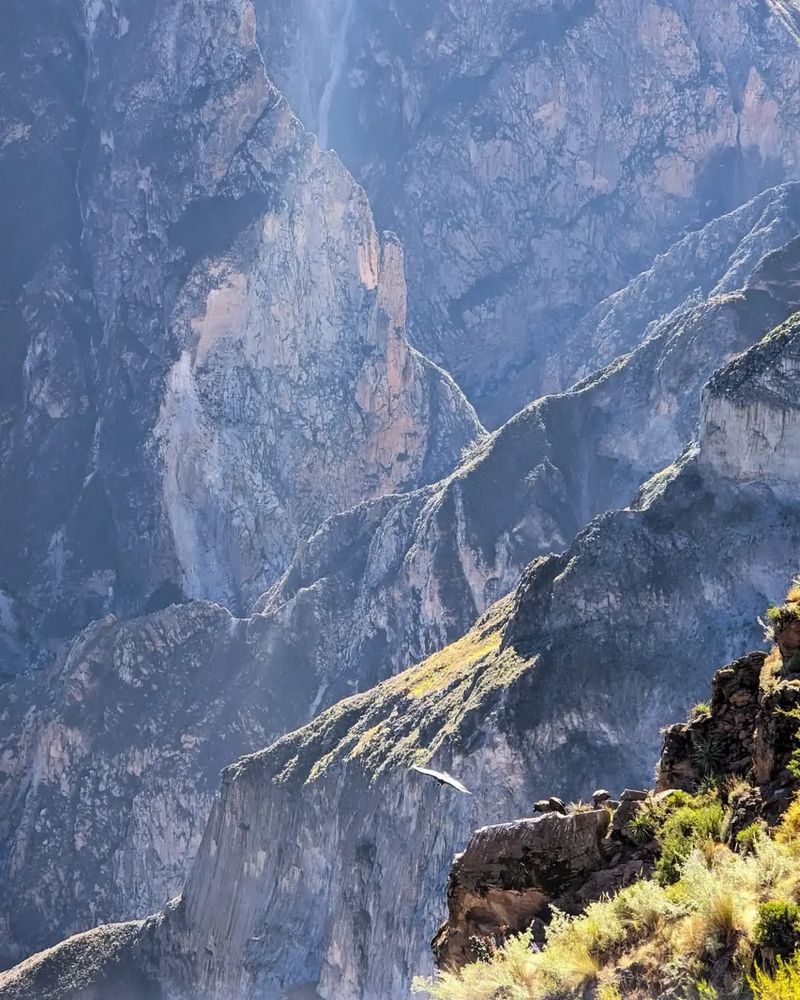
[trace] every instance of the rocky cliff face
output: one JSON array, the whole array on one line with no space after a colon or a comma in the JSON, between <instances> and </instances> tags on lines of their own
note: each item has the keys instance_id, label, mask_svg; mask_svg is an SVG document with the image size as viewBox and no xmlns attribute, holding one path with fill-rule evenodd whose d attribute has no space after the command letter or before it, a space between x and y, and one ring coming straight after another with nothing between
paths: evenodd
<instances>
[{"instance_id":1,"label":"rocky cliff face","mask_svg":"<svg viewBox=\"0 0 800 1000\"><path fill-rule=\"evenodd\" d=\"M720 397L746 402L757 396L762 420L749 422L753 435L774 421L792 429L793 390L790 384L765 399L758 390L768 372L790 371L800 351L800 325L794 320L715 376L705 395L700 444L643 487L633 507L605 515L592 523L564 554L535 561L512 598L500 602L461 642L373 690L343 702L305 728L228 769L184 893L179 902L135 932L135 942L116 956L137 956L138 968L169 995L278 997L302 988L326 998L392 998L406 995L410 973L425 968L426 940L440 918L435 889L441 890L451 855L474 827L526 814L542 789L572 797L605 783L617 788L641 782L653 766L659 725L683 711L706 687L705 664L726 659L756 639L753 614L793 573L799 520L778 473L784 465L782 447L769 448L759 478L737 471L734 453L723 466L715 449L706 454L709 425ZM459 776L474 794L461 797L406 769L427 759ZM41 964L7 974L1 995L17 996L20 982ZM62 977L54 996L73 996Z\"/></svg>"},{"instance_id":2,"label":"rocky cliff face","mask_svg":"<svg viewBox=\"0 0 800 1000\"><path fill-rule=\"evenodd\" d=\"M622 291L579 318L683 229L796 170L796 23L791 7L737 3L711 13L682 4L496 7L491 53L474 9L317 6L312 36L301 4L288 14L243 0L167 0L141 5L53 0L44 12L13 0L9 9L0 92L0 179L20 197L0 199L0 214L18 250L0 277L8 363L0 375L0 671L13 674L37 657L45 667L1 689L0 934L7 963L82 927L157 910L184 884L188 859L200 853L180 902L148 922L91 934L26 967L52 995L272 996L299 989L338 999L403 996L438 914L438 884L465 830L515 814L541 789L637 779L652 758L651 727L683 707L703 672L685 656L688 642L701 663L729 656L751 634L753 612L787 575L796 542L796 326L788 326L709 383L698 446L644 487L634 506L583 526L673 459L695 430L698 390L712 372L797 308L799 190L792 184L768 192L680 242ZM482 428L452 379L409 345L413 321L417 340L459 365L494 420L539 386L580 385L528 407L441 481ZM266 74L261 46L322 140L340 147L413 248L414 317L408 322L403 253L397 237L377 233L364 189L302 127ZM440 811L437 788L409 785L406 764L433 758L459 771L478 794ZM342 705L230 771L212 811L218 768L431 653L424 665ZM516 583L522 568L539 555L518 590L459 644L435 655ZM326 59L311 67L292 56L298 38ZM386 104L403 108L403 123L373 124ZM350 111L377 146L342 131ZM273 587L298 544L332 513ZM1 987L24 996L28 972ZM591 95L613 93L610 118Z\"/></svg>"},{"instance_id":3,"label":"rocky cliff face","mask_svg":"<svg viewBox=\"0 0 800 1000\"><path fill-rule=\"evenodd\" d=\"M256 596L286 567L297 541L326 516L361 500L440 478L481 428L453 381L411 348L406 339L406 295L402 249L394 238L377 234L365 194L331 153L320 152L266 75L256 40L255 10L249 1L165 3L129 11L105 2L76 5L54 2L42 35L39 13L13 3L0 137L4 176L19 197L3 201L12 233L21 233L19 259L4 272L3 310L12 333L11 364L3 376L1 470L3 624L11 645L31 632L45 638L67 636L108 610L129 615L187 598L212 598L237 609ZM38 199L43 187L59 208L48 214ZM59 51L59 74L43 71Z\"/></svg>"},{"instance_id":4,"label":"rocky cliff face","mask_svg":"<svg viewBox=\"0 0 800 1000\"><path fill-rule=\"evenodd\" d=\"M246 920L239 930L256 990L317 979L319 996L402 997L409 970L423 961L423 946L408 928L434 930L435 916L428 891L443 878L442 864L466 824L491 822L511 799L523 815L541 789L574 796L606 782L618 787L642 781L653 765L658 726L685 708L705 687L703 663L723 660L755 640L751 611L791 575L797 523L780 492L770 492L770 473L757 483L722 477L700 447L643 490L638 505L595 521L563 556L536 563L522 583L508 612L498 607L502 637L494 650L496 619L483 625L453 663L437 658L373 693L349 702L234 772L207 833L184 900L189 928L202 911L201 934L191 942L197 952L221 934L207 899L224 900ZM302 870L311 886L355 869L355 877L333 893L329 910L317 908L311 948L274 962L275 914L286 904L303 909L301 885L279 896L250 895L258 911L240 910L224 886L235 882L234 872L280 894L294 870ZM413 784L402 765L426 757L461 777L475 796L442 800L445 790ZM290 817L292 846L274 850L262 816ZM800 343L797 325L776 335L783 349L778 367L789 363ZM237 830L252 819L257 825L252 847L236 840ZM770 340L747 354L753 366L776 349ZM773 403L776 417L792 408L789 390ZM715 380L717 385L734 385L735 365ZM709 561L714 531L720 531L719 560ZM225 972L215 963L210 982L224 981ZM408 880L415 884L414 900L401 895ZM494 686L503 692L498 703L485 699ZM428 705L414 705L409 692L422 699L435 695ZM252 812L244 802L258 795L258 808ZM445 691L460 708L449 711ZM261 875L255 857L265 852ZM410 921L398 928L396 913ZM229 926L224 904L219 919ZM706 413L718 389L711 388Z\"/></svg>"},{"instance_id":5,"label":"rocky cliff face","mask_svg":"<svg viewBox=\"0 0 800 1000\"><path fill-rule=\"evenodd\" d=\"M530 559L564 548L593 515L627 503L641 482L673 460L696 431L700 389L716 368L758 339L766 328L800 306L795 287L800 248L795 242L800 218L799 189L794 184L768 193L678 244L628 287L596 310L597 330L609 352L637 343L636 349L566 393L534 402L475 450L449 478L430 488L364 505L330 521L299 550L288 572L256 606L298 632L306 621L322 622L297 652L307 671L326 663L331 686L342 668L361 685L377 682L388 664L398 670L458 637L495 599L512 589Z\"/></svg>"},{"instance_id":6,"label":"rocky cliff face","mask_svg":"<svg viewBox=\"0 0 800 1000\"><path fill-rule=\"evenodd\" d=\"M585 363L592 371L602 359L590 334L581 339L577 355L562 356L562 344L583 314L645 266L686 228L725 212L777 180L797 176L800 132L796 106L800 18L794 4L733 0L714 5L659 0L632 5L615 0L500 0L480 6L467 2L401 4L390 0L338 0L293 5L287 13L262 0L265 57L308 126L339 151L369 191L379 219L398 232L409 250L412 317L416 341L453 371L488 422L495 424L544 391L567 388Z\"/></svg>"},{"instance_id":7,"label":"rocky cliff face","mask_svg":"<svg viewBox=\"0 0 800 1000\"><path fill-rule=\"evenodd\" d=\"M387 496L330 519L300 550L285 577L260 600L255 617L238 620L219 607L193 602L128 622L102 621L88 629L51 671L8 687L3 694L4 850L1 866L7 963L96 922L146 915L180 891L206 821L219 771L230 760L268 743L343 697L370 687L458 638L493 601L513 588L530 559L564 548L595 513L627 503L640 482L677 455L696 427L700 386L720 363L757 340L766 325L796 308L800 188L791 185L772 191L680 243L603 309L605 330L634 331L643 342L634 352L565 395L543 399L522 412L440 484L408 494ZM741 602L746 621L765 600L760 585ZM65 815L72 816L57 870L51 863ZM697 279L707 291L682 298Z\"/></svg>"}]
</instances>

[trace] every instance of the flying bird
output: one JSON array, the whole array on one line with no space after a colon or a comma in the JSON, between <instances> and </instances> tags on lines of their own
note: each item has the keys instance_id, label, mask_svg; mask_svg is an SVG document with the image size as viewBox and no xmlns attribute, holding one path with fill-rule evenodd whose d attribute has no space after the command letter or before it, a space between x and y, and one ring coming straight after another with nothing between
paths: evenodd
<instances>
[{"instance_id":1,"label":"flying bird","mask_svg":"<svg viewBox=\"0 0 800 1000\"><path fill-rule=\"evenodd\" d=\"M448 785L460 792L466 794L472 793L459 781L447 773L437 771L416 765L412 765L411 769L432 778L442 785Z\"/></svg>"}]
</instances>

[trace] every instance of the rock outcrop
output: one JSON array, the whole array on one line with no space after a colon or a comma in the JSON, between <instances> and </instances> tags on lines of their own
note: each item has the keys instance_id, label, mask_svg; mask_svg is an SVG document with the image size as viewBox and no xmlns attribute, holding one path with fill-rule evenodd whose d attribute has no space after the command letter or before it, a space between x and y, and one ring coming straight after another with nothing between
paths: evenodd
<instances>
[{"instance_id":1,"label":"rock outcrop","mask_svg":"<svg viewBox=\"0 0 800 1000\"><path fill-rule=\"evenodd\" d=\"M463 2L421 5L412 12L396 0L334 0L298 3L282 11L261 0L266 9L262 45L266 59L307 125L323 137L364 183L381 223L397 231L409 250L412 323L417 342L452 371L493 427L542 392L566 389L578 375L612 359L580 320L587 311L648 265L686 230L720 215L782 179L799 176L800 124L795 97L800 81L800 16L794 3L724 0L714 5L659 0L633 5L617 0L498 0L486 6ZM577 324L581 333L565 356L562 346Z\"/></svg>"},{"instance_id":2,"label":"rock outcrop","mask_svg":"<svg viewBox=\"0 0 800 1000\"><path fill-rule=\"evenodd\" d=\"M332 1000L385 1000L406 995L411 974L425 969L425 938L441 920L437 900L452 854L473 829L525 814L544 790L568 798L602 785L636 789L653 766L659 726L684 712L708 684L704 663L725 661L758 638L753 617L794 573L800 521L777 472L790 441L783 441L760 466L764 478L735 473L733 454L721 464L717 448L704 455L705 423L698 445L641 489L635 505L594 520L564 554L535 561L512 597L498 603L465 639L403 674L334 707L304 728L228 769L184 892L176 903L141 927L117 959L133 955L143 973L168 995L210 998L283 995L302 989ZM721 396L759 401L752 434L781 419L792 435L793 386L764 399L741 373L762 385L768 370L791 372L800 350L800 325L795 319L716 375L704 397L704 422ZM474 795L457 795L407 769L427 760L459 777ZM36 964L6 973L0 995L13 997ZM783 756L771 768L772 793L777 795L785 766ZM640 793L625 796L626 818L642 807ZM53 997L74 996L64 979ZM774 690L797 686L790 676L779 680ZM624 831L612 821L612 837Z\"/></svg>"},{"instance_id":3,"label":"rock outcrop","mask_svg":"<svg viewBox=\"0 0 800 1000\"><path fill-rule=\"evenodd\" d=\"M589 106L578 88L563 127L535 117L542 150L530 150L523 185L498 136L462 147L463 113L510 91L500 79L526 80L525 117L561 72L574 72L599 24L628 32L627 15L609 0L566 21L501 19L497 66L456 72L447 107L414 113L416 134L394 177L353 145L361 174L388 219L383 183L399 192L395 220L412 242L417 340L458 361L494 418L534 389L589 375L574 391L537 402L468 456L454 475L433 486L482 432L474 412L450 378L409 345L403 253L397 237L377 234L365 191L301 126L266 74L259 45L278 22L248 0L167 0L136 10L103 1L38 8L12 0L0 88L0 179L20 197L2 199L0 215L17 251L0 277L0 313L9 351L0 382L0 672L14 674L36 659L44 668L2 687L0 933L6 964L79 928L156 911L184 884L188 859L200 852L181 901L146 923L93 933L10 975L2 989L24 991L40 973L53 995L153 990L223 997L309 988L335 999L401 996L420 956L420 930L440 919L434 890L465 830L512 815L540 792L609 780L638 781L652 756L649 729L689 698L703 671L683 653L689 640L700 661L733 654L771 588L789 572L796 539L796 328L788 327L710 384L699 446L645 487L634 506L581 528L674 458L695 430L697 394L711 372L797 308L799 195L793 184L768 192L680 243L630 286L578 323L588 305L651 259L676 233L795 170L794 105L772 106L797 83L793 11L737 5L719 33L706 11L692 13L693 72L665 73L632 113L641 127L661 127L649 107L675 96L675 163L647 162L653 135L628 135L629 167L599 196L609 156L605 127L590 108L591 184L578 149L576 190L563 191L545 178ZM347 64L354 3L318 13L338 39L333 66L325 72L314 127L339 146L340 85L361 88ZM437 755L482 793L431 823L439 792L409 785L405 765ZM682 13L654 4L637 21L629 91L649 45L673 69ZM222 797L210 813L219 767L431 653L424 665L325 714L313 724L227 772ZM727 149L736 162L737 183L709 199L708 177ZM435 655L514 585L536 556L513 600L499 603L468 638ZM376 7L359 19L381 51L386 10ZM479 323L493 348L508 334L496 365L475 344ZM442 219L425 200L438 195L457 237L440 240ZM585 64L587 86L600 93L607 69ZM635 664L624 684L610 683L611 664ZM450 154L470 155L466 190ZM528 288L543 288L555 306L545 315ZM698 556L724 536L726 561ZM300 542L332 513L273 588ZM643 690L655 700L643 719L633 720ZM498 403L496 383L514 369L514 384ZM669 191L662 178L687 175L685 190ZM551 349L573 320L562 361ZM394 874L414 869L399 900ZM446 136L432 170L430 136ZM331 887L325 906L311 904L319 887ZM467 12L430 13L465 25ZM441 167L454 185L434 194ZM503 245L485 240L489 215ZM543 330L530 357L531 323ZM312 95L323 65L305 80Z\"/></svg>"},{"instance_id":4,"label":"rock outcrop","mask_svg":"<svg viewBox=\"0 0 800 1000\"><path fill-rule=\"evenodd\" d=\"M434 941L434 952L442 968L457 967L481 957L481 949L499 945L509 933L519 933L547 914L549 905L562 901L575 888L583 889L593 873L605 864L603 842L611 817L606 808L566 815L552 811L540 817L484 828L475 833L465 851L457 857L449 874L447 896L449 919Z\"/></svg>"},{"instance_id":5,"label":"rock outcrop","mask_svg":"<svg viewBox=\"0 0 800 1000\"><path fill-rule=\"evenodd\" d=\"M743 774L752 769L760 693L760 678L766 657L765 653L755 652L718 671L714 676L710 704L699 706L694 718L686 723L674 725L666 729L656 785L656 792L671 788L694 790L702 779L704 766L713 765L714 770L722 774ZM709 759L704 761L701 755L703 749Z\"/></svg>"},{"instance_id":6,"label":"rock outcrop","mask_svg":"<svg viewBox=\"0 0 800 1000\"><path fill-rule=\"evenodd\" d=\"M126 12L102 2L79 6L49 0L52 18L14 2L0 122L0 158L13 196L3 200L12 238L19 232L19 259L3 273L3 324L11 330L10 363L1 383L0 504L3 624L11 639L61 640L108 611L128 616L190 598L216 600L241 610L279 575L302 539L324 518L361 500L440 479L481 431L474 412L449 377L416 352L406 340L406 292L402 249L396 238L376 232L366 195L332 153L320 151L266 75L256 38L256 14L251 0L162 0L151 9ZM60 207L49 216L39 197L43 187ZM43 70L59 51L59 73Z\"/></svg>"}]
</instances>

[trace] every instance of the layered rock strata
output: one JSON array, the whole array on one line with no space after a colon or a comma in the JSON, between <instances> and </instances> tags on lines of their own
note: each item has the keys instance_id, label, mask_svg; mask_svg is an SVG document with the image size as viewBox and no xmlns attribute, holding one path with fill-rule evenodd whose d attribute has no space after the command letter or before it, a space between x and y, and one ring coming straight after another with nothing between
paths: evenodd
<instances>
[{"instance_id":1,"label":"layered rock strata","mask_svg":"<svg viewBox=\"0 0 800 1000\"><path fill-rule=\"evenodd\" d=\"M284 570L297 544L328 515L362 500L439 479L481 431L474 412L449 377L416 352L406 339L406 294L402 248L394 237L377 233L366 195L333 154L321 151L267 77L256 38L256 13L250 0L166 0L131 12L103 2L72 6L51 0L44 34L39 13L14 1L8 22L12 49L0 107L0 161L14 196L4 203L12 234L21 233L19 258L3 275L2 316L11 331L10 364L0 384L0 494L3 627L19 645L32 635L42 644L66 637L108 611L129 616L189 598L212 599L241 610ZM38 195L45 187L60 208L49 216ZM39 69L60 52L57 75Z\"/></svg>"},{"instance_id":2,"label":"layered rock strata","mask_svg":"<svg viewBox=\"0 0 800 1000\"><path fill-rule=\"evenodd\" d=\"M467 458L456 473L430 489L384 497L329 520L300 550L285 577L258 602L259 614L242 620L220 608L198 602L175 606L129 622L100 621L76 641L51 670L6 687L3 693L4 848L0 871L8 907L3 915L7 963L98 921L143 916L180 891L204 827L221 766L269 742L355 690L364 690L458 638L496 598L513 588L530 559L564 547L595 513L627 502L641 480L674 457L696 428L699 387L716 366L757 339L764 325L800 305L796 298L800 201L796 185L770 192L724 221L686 240L635 283L642 317L663 307L662 290L685 269L713 266L716 283L707 300L689 301L652 325L640 348L566 394L533 404ZM636 298L633 288L607 309L607 321L621 330ZM765 602L762 588L753 588L733 613L744 620ZM56 832L67 815L67 851Z\"/></svg>"}]
</instances>

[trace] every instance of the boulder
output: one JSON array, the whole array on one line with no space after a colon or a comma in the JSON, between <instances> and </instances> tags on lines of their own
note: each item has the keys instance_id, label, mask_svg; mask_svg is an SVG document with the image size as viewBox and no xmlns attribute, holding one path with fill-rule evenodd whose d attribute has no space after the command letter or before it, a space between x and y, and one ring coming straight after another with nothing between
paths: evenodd
<instances>
[{"instance_id":1,"label":"boulder","mask_svg":"<svg viewBox=\"0 0 800 1000\"><path fill-rule=\"evenodd\" d=\"M646 800L649 793L647 790L633 789L626 789L622 793L620 799L621 803L630 802L637 802Z\"/></svg>"},{"instance_id":2,"label":"boulder","mask_svg":"<svg viewBox=\"0 0 800 1000\"><path fill-rule=\"evenodd\" d=\"M538 817L480 829L474 834L466 850L455 859L448 881L448 919L434 938L433 951L441 968L459 967L475 959L475 944L500 944L506 936L527 929L535 919L547 919L551 904L583 886L590 874L604 867L605 861L603 842L609 823L608 810L602 809L565 815L551 812Z\"/></svg>"}]
</instances>

